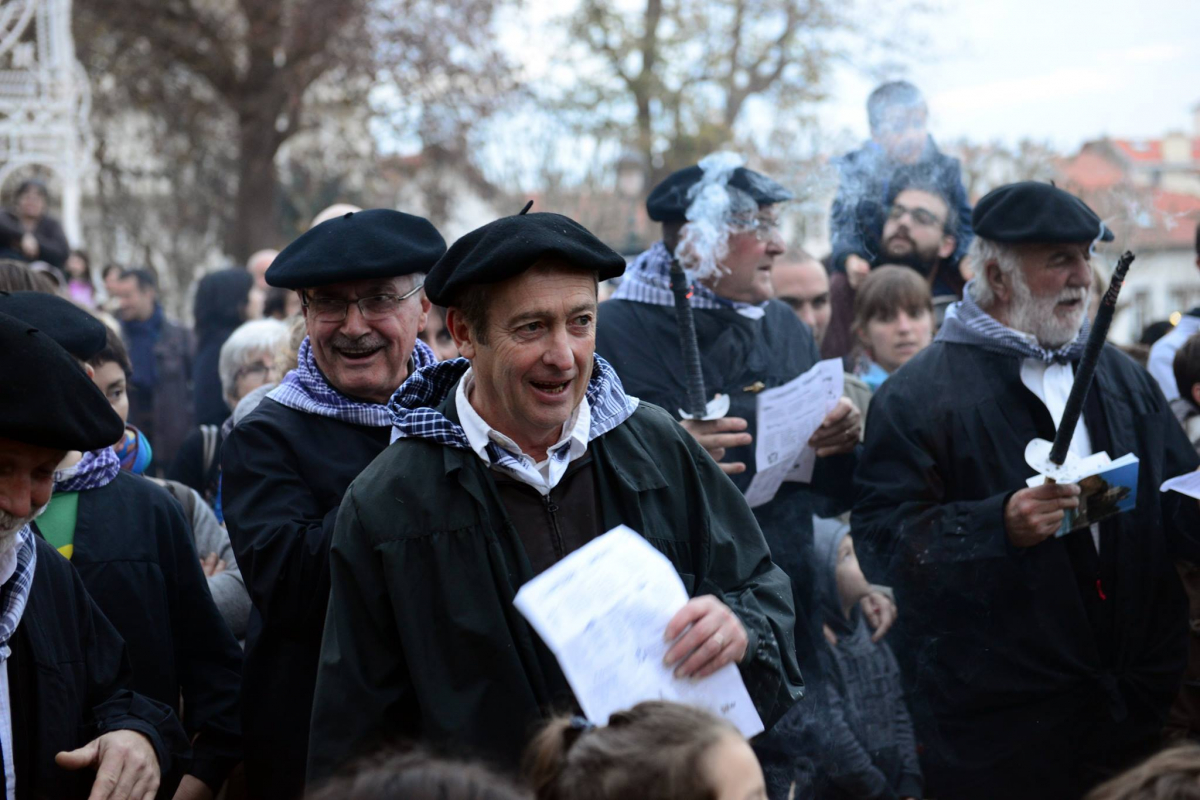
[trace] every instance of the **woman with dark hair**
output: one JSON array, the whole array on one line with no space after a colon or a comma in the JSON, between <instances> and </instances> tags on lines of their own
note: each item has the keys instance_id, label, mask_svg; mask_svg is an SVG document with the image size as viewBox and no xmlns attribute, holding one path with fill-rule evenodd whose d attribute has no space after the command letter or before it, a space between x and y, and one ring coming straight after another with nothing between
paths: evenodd
<instances>
[{"instance_id":1,"label":"woman with dark hair","mask_svg":"<svg viewBox=\"0 0 1200 800\"><path fill-rule=\"evenodd\" d=\"M30 179L20 183L15 196L15 209L0 210L0 255L25 261L44 261L58 268L63 266L69 252L69 246L60 223L46 213L49 199L48 189L41 180Z\"/></svg>"},{"instance_id":2,"label":"woman with dark hair","mask_svg":"<svg viewBox=\"0 0 1200 800\"><path fill-rule=\"evenodd\" d=\"M220 425L231 412L225 401L218 366L221 347L235 329L247 320L259 318L262 312L262 294L255 290L252 276L245 269L229 268L204 276L199 283L194 300L194 315L197 346L193 374L196 422L201 425Z\"/></svg>"},{"instance_id":3,"label":"woman with dark hair","mask_svg":"<svg viewBox=\"0 0 1200 800\"><path fill-rule=\"evenodd\" d=\"M855 296L852 329L859 339L859 351L855 372L874 392L893 373L931 343L934 329L933 304L927 279L911 268L889 265L870 271Z\"/></svg>"},{"instance_id":4,"label":"woman with dark hair","mask_svg":"<svg viewBox=\"0 0 1200 800\"><path fill-rule=\"evenodd\" d=\"M68 282L66 288L67 296L76 303L93 309L96 305L96 292L90 269L90 259L83 250L73 250L69 253L64 266L64 271Z\"/></svg>"}]
</instances>

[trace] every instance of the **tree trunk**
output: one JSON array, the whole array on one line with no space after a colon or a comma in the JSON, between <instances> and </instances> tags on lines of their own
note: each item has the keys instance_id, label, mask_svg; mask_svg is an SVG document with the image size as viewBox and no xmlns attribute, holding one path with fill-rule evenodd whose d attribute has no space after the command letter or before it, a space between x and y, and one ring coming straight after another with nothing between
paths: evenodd
<instances>
[{"instance_id":1,"label":"tree trunk","mask_svg":"<svg viewBox=\"0 0 1200 800\"><path fill-rule=\"evenodd\" d=\"M250 106L239 111L238 119L239 135L238 179L233 222L226 245L227 252L240 263L244 263L253 252L268 247L277 247L282 244L278 209L279 177L274 158L283 137L276 131L277 107L269 102L256 107Z\"/></svg>"}]
</instances>

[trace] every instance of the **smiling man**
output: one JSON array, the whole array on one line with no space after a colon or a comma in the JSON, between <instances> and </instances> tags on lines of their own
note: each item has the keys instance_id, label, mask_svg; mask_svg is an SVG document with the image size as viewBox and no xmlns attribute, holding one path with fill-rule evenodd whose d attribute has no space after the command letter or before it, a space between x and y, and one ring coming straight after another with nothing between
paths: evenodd
<instances>
[{"instance_id":1,"label":"smiling man","mask_svg":"<svg viewBox=\"0 0 1200 800\"><path fill-rule=\"evenodd\" d=\"M391 420L385 403L412 372L437 360L417 337L431 305L422 292L422 277L445 251L445 241L428 221L396 211L377 209L337 216L310 229L278 255L265 274L268 284L299 292L308 335L300 345L298 365L260 405L234 428L222 446L222 503L231 538L254 608L247 637L243 700L247 776L252 797L293 799L302 793L312 698L329 590L328 556L335 518L347 485L388 445Z\"/></svg>"},{"instance_id":2,"label":"smiling man","mask_svg":"<svg viewBox=\"0 0 1200 800\"><path fill-rule=\"evenodd\" d=\"M447 324L463 357L420 370L392 400L396 441L350 486L339 513L331 556L332 590L313 715L309 778L328 776L335 768L388 740L409 739L483 754L513 765L542 717L575 704L557 662L512 605L521 585L595 537L622 523L639 532L674 564L692 597L663 631L676 642L666 656L680 676L705 676L730 663L738 664L755 704L767 725L794 701L798 675L793 653L791 595L743 498L710 458L664 411L627 395L609 364L594 354L598 281L622 274L624 260L574 221L556 214L539 213L502 218L460 238L432 271L426 285L431 300L448 308Z\"/></svg>"},{"instance_id":3,"label":"smiling man","mask_svg":"<svg viewBox=\"0 0 1200 800\"><path fill-rule=\"evenodd\" d=\"M875 396L857 477L859 487L852 522L856 540L905 608L893 644L905 676L929 795L941 798L1081 798L1096 782L1155 749L1169 705L1177 692L1188 646L1187 607L1172 558L1197 559L1200 519L1195 500L1158 490L1163 481L1196 468L1198 458L1150 375L1112 345L1105 346L1070 447L1077 457L1106 450L1113 459L1132 452L1140 459L1135 509L1057 538L1065 510L1079 506L1077 485L1026 486L1025 445L1034 438L1054 439L1087 335L1086 315L1093 241L1113 238L1095 213L1078 199L1048 184L1026 182L1001 187L981 199L975 210L972 258L979 271L962 301L951 307L935 341L887 380Z\"/></svg>"}]
</instances>

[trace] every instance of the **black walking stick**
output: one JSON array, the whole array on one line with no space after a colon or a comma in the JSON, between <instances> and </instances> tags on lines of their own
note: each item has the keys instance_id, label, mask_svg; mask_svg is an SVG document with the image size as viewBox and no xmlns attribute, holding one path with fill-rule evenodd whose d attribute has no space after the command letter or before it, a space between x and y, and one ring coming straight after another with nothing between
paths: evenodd
<instances>
[{"instance_id":1,"label":"black walking stick","mask_svg":"<svg viewBox=\"0 0 1200 800\"><path fill-rule=\"evenodd\" d=\"M689 300L691 293L691 288L686 275L677 258L673 258L670 273L670 282L674 300L677 326L679 331L686 386L686 395L682 410L689 418L702 419L707 415L707 402L700 356L692 311Z\"/></svg>"}]
</instances>

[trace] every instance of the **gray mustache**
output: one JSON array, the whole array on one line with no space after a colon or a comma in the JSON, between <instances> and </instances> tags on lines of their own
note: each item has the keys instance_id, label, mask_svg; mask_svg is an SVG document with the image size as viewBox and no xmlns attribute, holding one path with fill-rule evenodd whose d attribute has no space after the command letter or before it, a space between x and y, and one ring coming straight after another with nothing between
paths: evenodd
<instances>
[{"instance_id":1,"label":"gray mustache","mask_svg":"<svg viewBox=\"0 0 1200 800\"><path fill-rule=\"evenodd\" d=\"M354 339L339 334L334 336L329 343L332 348L339 350L351 352L363 352L382 348L387 345L388 341L374 334L370 334Z\"/></svg>"}]
</instances>

